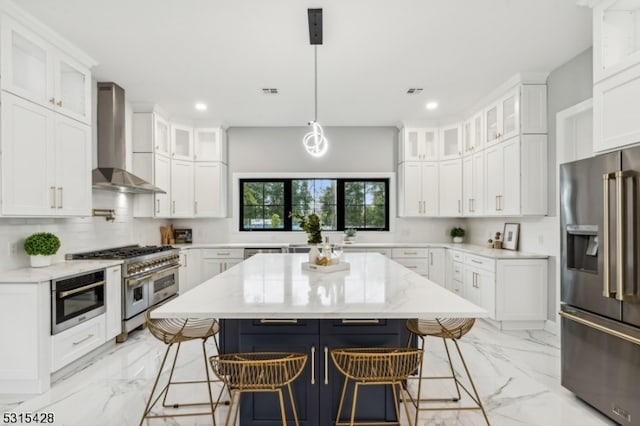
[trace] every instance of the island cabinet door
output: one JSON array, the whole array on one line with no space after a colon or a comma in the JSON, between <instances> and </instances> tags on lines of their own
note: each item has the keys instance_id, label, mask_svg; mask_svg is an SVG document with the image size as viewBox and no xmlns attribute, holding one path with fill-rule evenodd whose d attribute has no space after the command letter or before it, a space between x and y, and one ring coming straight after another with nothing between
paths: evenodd
<instances>
[{"instance_id":1,"label":"island cabinet door","mask_svg":"<svg viewBox=\"0 0 640 426\"><path fill-rule=\"evenodd\" d=\"M300 334L296 335L284 334L248 334L240 333L238 343L239 352L298 352L308 354L308 359L303 372L292 384L297 413L300 425L311 426L316 426L320 415L318 402L320 384L319 380L318 355L318 334ZM240 424L244 426L282 426L278 396L276 392L245 393L241 398L240 411ZM287 420L292 422L294 418L290 406L288 392L283 388Z\"/></svg>"},{"instance_id":2,"label":"island cabinet door","mask_svg":"<svg viewBox=\"0 0 640 426\"><path fill-rule=\"evenodd\" d=\"M407 342L404 332L404 321L394 320L381 320L380 325L366 324L359 325L355 323L349 324L345 327L334 326L329 334L326 328L321 331L320 350L320 368L321 372L320 381L320 420L319 425L326 426L334 425L339 405L345 378L335 366L330 354L332 349L351 347L376 347L405 346ZM357 420L375 422L396 420L393 401L393 394L389 385L383 386L360 386L357 399L356 412L355 416ZM348 385L340 420L349 423L352 403L353 385ZM346 334L336 334L341 328Z\"/></svg>"}]
</instances>

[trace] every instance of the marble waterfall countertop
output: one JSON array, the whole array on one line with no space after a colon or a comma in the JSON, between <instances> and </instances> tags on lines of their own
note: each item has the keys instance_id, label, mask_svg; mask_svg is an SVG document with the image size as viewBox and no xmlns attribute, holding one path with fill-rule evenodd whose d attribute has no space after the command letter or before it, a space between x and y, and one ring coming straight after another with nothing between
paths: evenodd
<instances>
[{"instance_id":1,"label":"marble waterfall countertop","mask_svg":"<svg viewBox=\"0 0 640 426\"><path fill-rule=\"evenodd\" d=\"M364 318L455 317L487 317L486 311L440 286L378 253L343 253L342 260L350 263L350 270L328 273L302 270L301 264L309 257L305 254L258 254L214 277L154 310L150 315L155 318L279 318L360 319Z\"/></svg>"}]
</instances>

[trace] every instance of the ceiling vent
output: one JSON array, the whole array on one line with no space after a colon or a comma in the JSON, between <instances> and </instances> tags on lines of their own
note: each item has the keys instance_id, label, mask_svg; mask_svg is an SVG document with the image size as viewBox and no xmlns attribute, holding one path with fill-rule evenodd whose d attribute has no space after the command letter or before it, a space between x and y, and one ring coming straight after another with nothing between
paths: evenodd
<instances>
[{"instance_id":1,"label":"ceiling vent","mask_svg":"<svg viewBox=\"0 0 640 426\"><path fill-rule=\"evenodd\" d=\"M278 89L276 88L262 88L262 93L266 95L274 95L278 94Z\"/></svg>"},{"instance_id":2,"label":"ceiling vent","mask_svg":"<svg viewBox=\"0 0 640 426\"><path fill-rule=\"evenodd\" d=\"M409 95L417 95L423 92L423 88L409 88L406 93Z\"/></svg>"}]
</instances>

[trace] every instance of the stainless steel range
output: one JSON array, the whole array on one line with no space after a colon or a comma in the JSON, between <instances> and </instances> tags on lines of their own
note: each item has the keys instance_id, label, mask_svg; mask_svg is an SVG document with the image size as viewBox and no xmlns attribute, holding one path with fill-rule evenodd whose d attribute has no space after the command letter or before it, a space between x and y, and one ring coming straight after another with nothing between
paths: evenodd
<instances>
[{"instance_id":1,"label":"stainless steel range","mask_svg":"<svg viewBox=\"0 0 640 426\"><path fill-rule=\"evenodd\" d=\"M122 268L122 333L116 338L116 342L124 342L127 338L129 332L144 324L144 312L149 308L176 296L178 292L179 249L168 246L148 246L130 245L127 246L82 253L68 254L64 257L69 260L98 259L120 259L124 260Z\"/></svg>"}]
</instances>

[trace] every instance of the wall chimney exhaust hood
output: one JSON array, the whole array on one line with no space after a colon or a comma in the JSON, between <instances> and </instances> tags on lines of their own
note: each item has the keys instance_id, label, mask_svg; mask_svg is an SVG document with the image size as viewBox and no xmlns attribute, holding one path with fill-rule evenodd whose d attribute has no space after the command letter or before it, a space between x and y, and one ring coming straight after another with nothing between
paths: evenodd
<instances>
[{"instance_id":1,"label":"wall chimney exhaust hood","mask_svg":"<svg viewBox=\"0 0 640 426\"><path fill-rule=\"evenodd\" d=\"M108 82L99 82L98 87L97 118L97 138L98 154L97 158L98 168L93 170L92 175L93 188L98 189L129 193L167 193L163 190L125 170L125 157L126 153L125 142L125 106L124 89L114 83Z\"/></svg>"}]
</instances>

